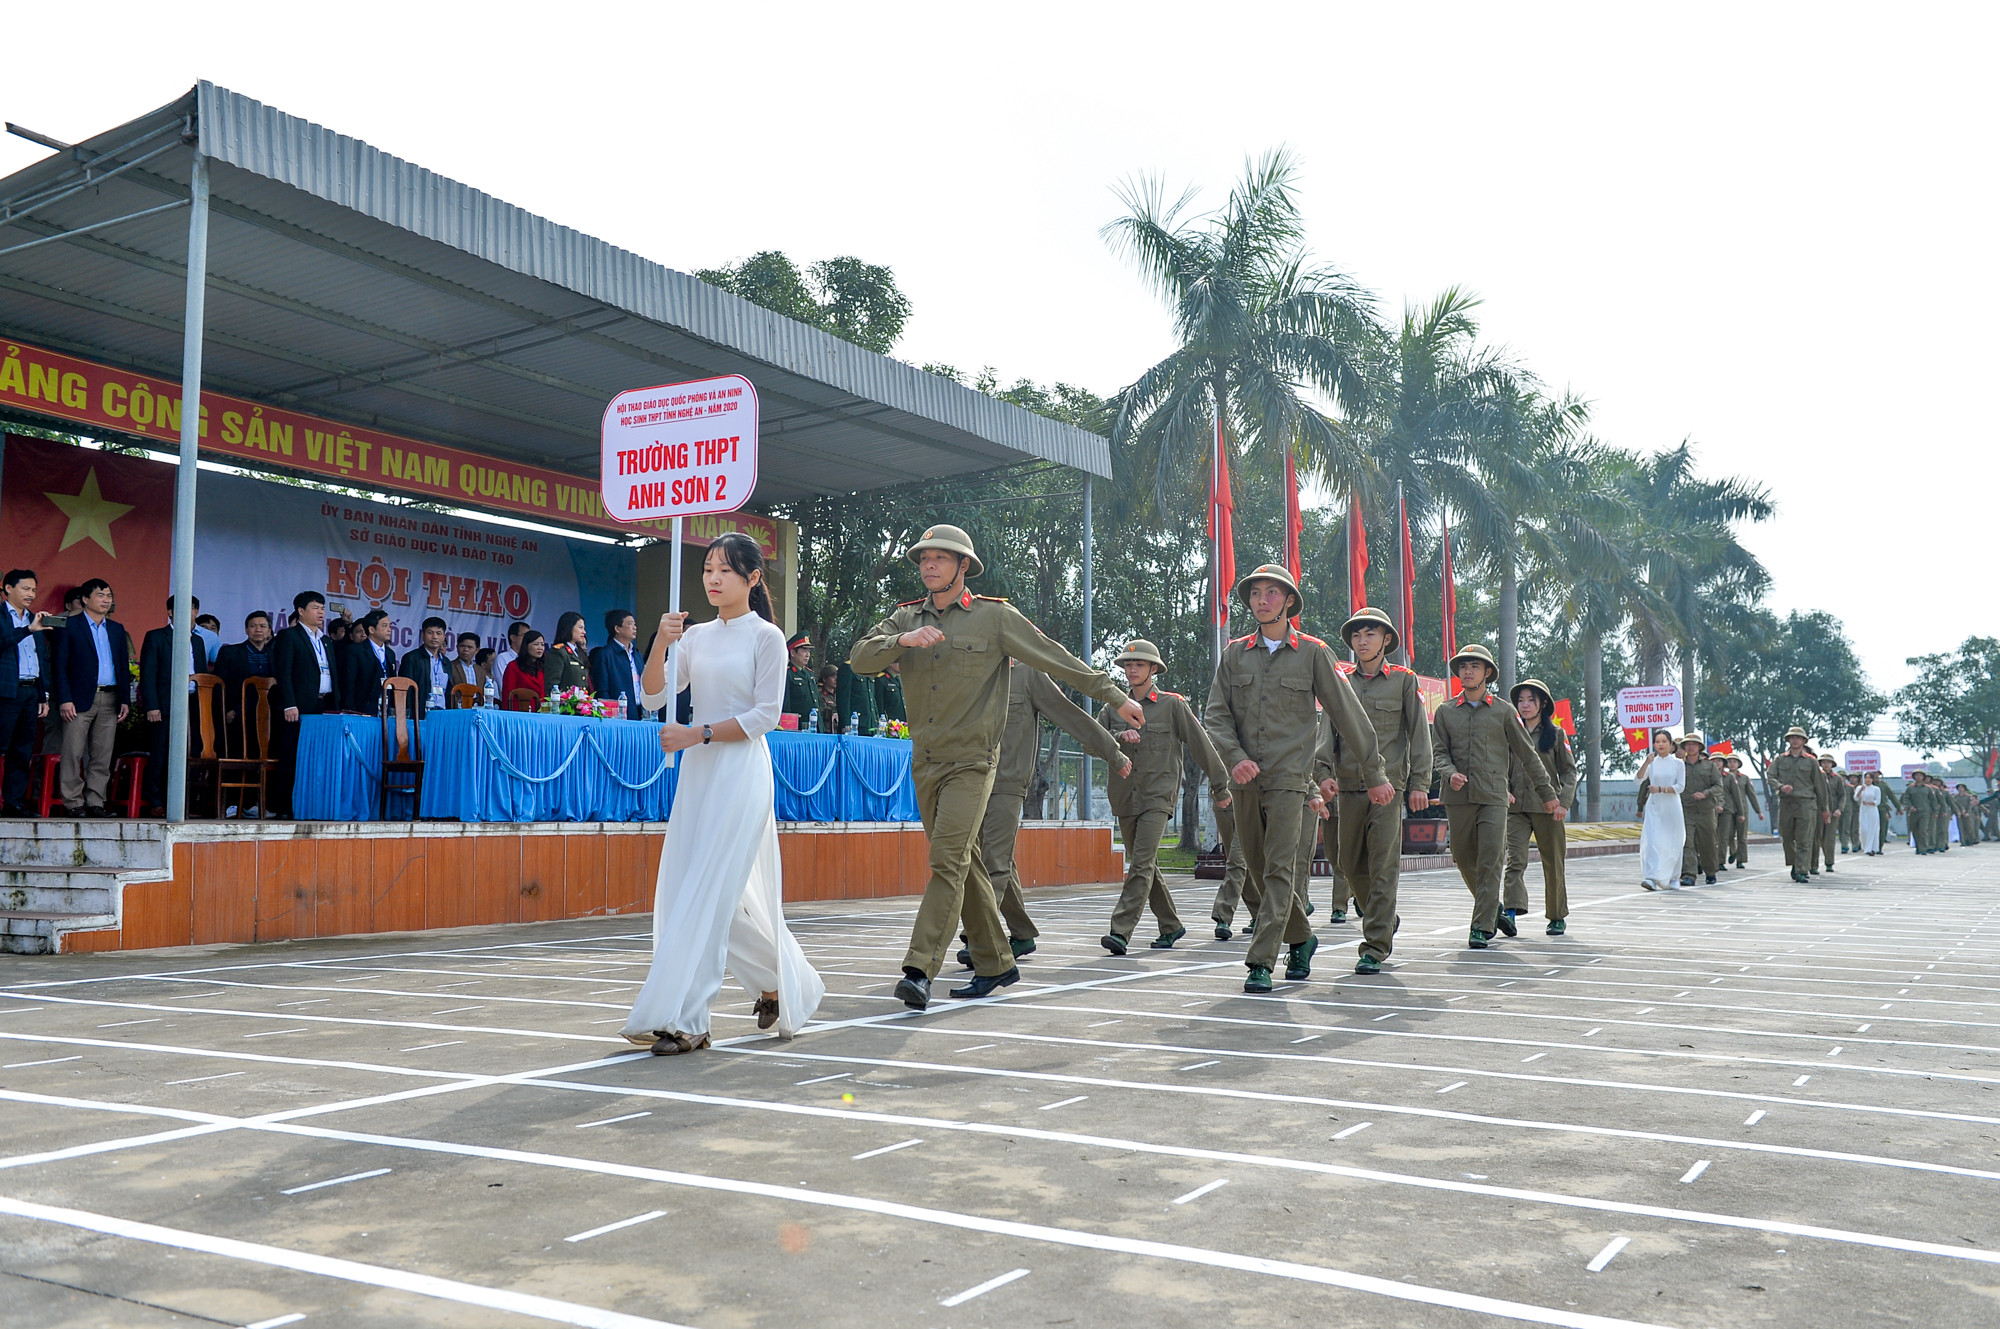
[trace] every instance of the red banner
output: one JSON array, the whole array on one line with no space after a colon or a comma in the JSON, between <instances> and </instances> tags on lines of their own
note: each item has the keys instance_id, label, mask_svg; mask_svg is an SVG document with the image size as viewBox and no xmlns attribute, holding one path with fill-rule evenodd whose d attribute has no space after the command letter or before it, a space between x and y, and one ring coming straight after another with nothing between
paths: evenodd
<instances>
[{"instance_id":1,"label":"red banner","mask_svg":"<svg viewBox=\"0 0 2000 1329\"><path fill-rule=\"evenodd\" d=\"M1227 456L1227 446L1221 420L1218 416L1209 496L1207 533L1213 545L1214 581L1213 622L1226 630L1229 614L1229 603L1235 580L1233 542L1233 502Z\"/></svg>"},{"instance_id":2,"label":"red banner","mask_svg":"<svg viewBox=\"0 0 2000 1329\"><path fill-rule=\"evenodd\" d=\"M200 449L219 458L288 469L359 489L412 496L576 527L649 535L668 531L668 521L620 522L605 513L597 480L435 444L204 390L201 399ZM165 450L177 449L181 424L180 383L127 371L12 340L0 342L0 405L86 427L154 441ZM732 513L718 529L740 529L754 536L768 554L777 552L777 525L771 519ZM705 544L714 538L688 535L690 542Z\"/></svg>"},{"instance_id":3,"label":"red banner","mask_svg":"<svg viewBox=\"0 0 2000 1329\"><path fill-rule=\"evenodd\" d=\"M1350 615L1367 606L1366 573L1369 566L1369 559L1365 531L1357 492L1350 495L1350 508L1347 547L1350 590Z\"/></svg>"}]
</instances>

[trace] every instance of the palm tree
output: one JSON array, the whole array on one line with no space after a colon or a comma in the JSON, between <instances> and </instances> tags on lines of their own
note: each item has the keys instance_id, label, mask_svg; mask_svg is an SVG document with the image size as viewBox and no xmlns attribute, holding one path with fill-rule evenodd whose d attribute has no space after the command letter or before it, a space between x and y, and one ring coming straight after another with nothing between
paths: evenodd
<instances>
[{"instance_id":1,"label":"palm tree","mask_svg":"<svg viewBox=\"0 0 2000 1329\"><path fill-rule=\"evenodd\" d=\"M1362 405L1381 339L1366 293L1339 271L1310 263L1293 188L1294 162L1279 149L1251 163L1219 212L1191 216L1192 189L1168 205L1157 181L1142 181L1120 193L1127 213L1102 229L1107 242L1134 262L1171 309L1178 348L1116 395L1112 439L1152 465L1158 509L1168 511L1170 494L1208 465L1217 445L1229 448L1231 461L1249 460L1281 472L1286 452L1295 453L1301 470L1343 491L1368 475L1369 463L1349 423L1324 407L1352 415Z\"/></svg>"}]
</instances>

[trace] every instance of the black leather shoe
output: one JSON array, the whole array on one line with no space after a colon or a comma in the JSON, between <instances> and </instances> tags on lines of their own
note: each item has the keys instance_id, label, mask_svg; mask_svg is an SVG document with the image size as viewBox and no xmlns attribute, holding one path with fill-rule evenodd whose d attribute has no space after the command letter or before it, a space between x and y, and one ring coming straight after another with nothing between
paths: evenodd
<instances>
[{"instance_id":1,"label":"black leather shoe","mask_svg":"<svg viewBox=\"0 0 2000 1329\"><path fill-rule=\"evenodd\" d=\"M1497 925L1500 932L1511 938L1518 936L1518 928L1514 920L1513 911L1502 909L1497 916Z\"/></svg>"},{"instance_id":2,"label":"black leather shoe","mask_svg":"<svg viewBox=\"0 0 2000 1329\"><path fill-rule=\"evenodd\" d=\"M966 968L973 968L973 962L968 948L962 948L956 953L955 960L962 966Z\"/></svg>"},{"instance_id":3,"label":"black leather shoe","mask_svg":"<svg viewBox=\"0 0 2000 1329\"><path fill-rule=\"evenodd\" d=\"M912 1009L921 1011L927 1008L931 994L931 980L922 974L905 969L905 976L895 986L894 995Z\"/></svg>"},{"instance_id":4,"label":"black leather shoe","mask_svg":"<svg viewBox=\"0 0 2000 1329\"><path fill-rule=\"evenodd\" d=\"M1705 884L1716 884L1718 878L1713 874L1707 874L1705 877Z\"/></svg>"},{"instance_id":5,"label":"black leather shoe","mask_svg":"<svg viewBox=\"0 0 2000 1329\"><path fill-rule=\"evenodd\" d=\"M1018 966L996 976L976 976L964 987L949 989L949 995L958 999L975 999L990 996L999 989L1017 982L1020 976Z\"/></svg>"}]
</instances>

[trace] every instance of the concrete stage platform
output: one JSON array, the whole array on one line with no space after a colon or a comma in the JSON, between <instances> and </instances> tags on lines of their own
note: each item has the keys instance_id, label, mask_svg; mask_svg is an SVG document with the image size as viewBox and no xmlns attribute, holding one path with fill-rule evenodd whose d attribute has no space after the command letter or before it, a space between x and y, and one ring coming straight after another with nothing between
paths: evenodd
<instances>
[{"instance_id":1,"label":"concrete stage platform","mask_svg":"<svg viewBox=\"0 0 2000 1329\"><path fill-rule=\"evenodd\" d=\"M165 822L111 820L0 822L0 951L35 954L266 941L621 915L652 908L664 823L199 822L170 827ZM779 838L788 904L920 894L928 880L928 840L919 823L780 823ZM1109 823L1029 822L1023 824L1015 861L1024 886L1074 884L1118 878L1124 869Z\"/></svg>"},{"instance_id":2,"label":"concrete stage platform","mask_svg":"<svg viewBox=\"0 0 2000 1329\"><path fill-rule=\"evenodd\" d=\"M2000 1320L2000 846L1916 859L1903 847L1795 887L1768 849L1714 887L1651 895L1635 888L1629 857L1573 865L1571 933L1464 950L1467 895L1449 871L1408 877L1390 973L1352 977L1353 928L1328 926L1312 978L1258 999L1241 995L1243 943L1206 940L1112 959L1099 948L1110 888L1036 891L1041 945L1002 999L908 1012L890 996L914 901L837 902L793 908L792 923L830 988L818 1022L790 1044L756 1034L744 991L724 989L713 1050L677 1060L630 1053L614 1037L648 961L646 919L600 919L136 954L0 958L0 1318L11 1329L200 1325L841 1327L1390 1325L1971 1326ZM1172 883L1189 922L1205 918L1210 889Z\"/></svg>"}]
</instances>

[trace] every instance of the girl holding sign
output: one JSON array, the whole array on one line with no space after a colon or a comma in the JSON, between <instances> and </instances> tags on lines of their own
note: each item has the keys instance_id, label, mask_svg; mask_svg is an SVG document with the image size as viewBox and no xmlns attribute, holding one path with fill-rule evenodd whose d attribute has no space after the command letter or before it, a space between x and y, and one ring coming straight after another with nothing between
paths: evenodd
<instances>
[{"instance_id":1,"label":"girl holding sign","mask_svg":"<svg viewBox=\"0 0 2000 1329\"><path fill-rule=\"evenodd\" d=\"M1680 797L1686 778L1684 762L1676 755L1673 735L1668 729L1655 730L1651 752L1636 775L1644 798L1641 846L1641 885L1647 890L1675 889L1679 879L1686 832Z\"/></svg>"}]
</instances>

